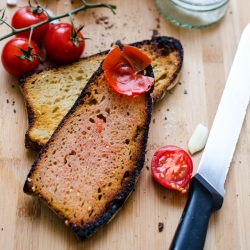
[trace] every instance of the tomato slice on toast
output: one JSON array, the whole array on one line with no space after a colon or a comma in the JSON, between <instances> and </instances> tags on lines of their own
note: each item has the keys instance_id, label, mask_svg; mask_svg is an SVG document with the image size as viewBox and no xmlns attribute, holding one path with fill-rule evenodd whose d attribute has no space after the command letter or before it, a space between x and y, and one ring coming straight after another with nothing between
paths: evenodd
<instances>
[{"instance_id":1,"label":"tomato slice on toast","mask_svg":"<svg viewBox=\"0 0 250 250\"><path fill-rule=\"evenodd\" d=\"M104 74L108 82L112 89L119 93L130 96L136 96L149 90L154 83L154 78L142 75L139 72L145 69L149 65L151 61L146 54L137 48L125 44L121 52L119 45L110 51L103 63L102 68L104 70Z\"/></svg>"}]
</instances>

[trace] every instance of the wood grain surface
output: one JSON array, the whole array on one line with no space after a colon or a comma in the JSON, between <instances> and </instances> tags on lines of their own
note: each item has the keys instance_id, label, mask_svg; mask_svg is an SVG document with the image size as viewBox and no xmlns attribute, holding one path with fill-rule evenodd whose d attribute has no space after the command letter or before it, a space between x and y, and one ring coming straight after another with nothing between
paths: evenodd
<instances>
[{"instance_id":1,"label":"wood grain surface","mask_svg":"<svg viewBox=\"0 0 250 250\"><path fill-rule=\"evenodd\" d=\"M120 211L110 223L103 227L86 242L80 242L69 228L65 226L62 220L37 199L27 196L22 190L26 176L37 153L24 147L24 135L28 127L26 111L22 95L19 90L18 79L7 74L1 64L0 71L0 186L1 193L0 210L0 249L11 250L35 249L40 250L71 250L75 249L108 250L161 250L168 249L182 213L187 197L161 187L154 182L149 170L151 158L155 150L164 145L173 144L181 147L187 150L187 143L197 124L201 123L210 129L217 109L218 105L236 50L243 29L250 21L250 0L232 0L226 15L218 24L208 28L196 30L191 30L178 27L167 21L158 11L153 0L116 0L104 1L117 5L116 15L112 14L110 10L104 8L98 9L90 9L77 14L75 18L75 23L85 25L83 32L85 36L92 39L86 41L85 56L110 48L113 43L119 39L124 43L129 43L151 38L153 31L157 30L159 35L171 36L180 40L184 49L184 63L180 83L163 98L154 108L150 131L145 165L134 191ZM206 250L250 249L250 108L246 117L225 185L226 193L223 208L211 216L205 247ZM81 0L60 0L54 1L40 0L41 3L56 14L61 14L81 5ZM6 7L6 15L8 23L16 9L27 4L27 0L18 0L18 5L14 7L7 7L5 1L1 1L0 8ZM192 156L196 172L202 152ZM9 28L1 24L0 31L1 36L9 32ZM158 232L158 222L164 223L163 232ZM1 50L8 39L0 42ZM102 17L106 17L106 22L102 21ZM93 3L98 1L88 1ZM61 21L70 21L66 19Z\"/></svg>"}]
</instances>

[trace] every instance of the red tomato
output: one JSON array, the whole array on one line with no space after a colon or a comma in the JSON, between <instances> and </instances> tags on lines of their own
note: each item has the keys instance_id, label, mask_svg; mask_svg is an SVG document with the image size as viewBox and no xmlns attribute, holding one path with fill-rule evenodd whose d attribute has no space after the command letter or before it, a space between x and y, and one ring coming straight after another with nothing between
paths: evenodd
<instances>
[{"instance_id":1,"label":"red tomato","mask_svg":"<svg viewBox=\"0 0 250 250\"><path fill-rule=\"evenodd\" d=\"M12 20L12 26L17 29L25 28L31 26L31 25L39 23L45 20L47 20L47 16L45 12L37 13L33 11L34 7L27 6L23 8L21 8L14 13ZM51 24L47 23L45 24L40 26L34 29L32 35L32 40L36 42L38 44L42 43L43 40ZM18 35L16 36L22 36L29 37L30 31L30 30L16 34Z\"/></svg>"},{"instance_id":2,"label":"red tomato","mask_svg":"<svg viewBox=\"0 0 250 250\"><path fill-rule=\"evenodd\" d=\"M117 46L109 52L103 63L102 68L104 70L104 74L108 82L113 89L117 92L125 95L132 96L136 96L149 90L155 81L152 77L144 76L138 73L143 70L149 65L151 61L147 55L137 48L132 46L124 45L123 51Z\"/></svg>"},{"instance_id":3,"label":"red tomato","mask_svg":"<svg viewBox=\"0 0 250 250\"><path fill-rule=\"evenodd\" d=\"M164 146L157 150L153 156L151 164L151 169L153 177L158 183L165 187L170 189L174 189L180 191L181 193L185 193L187 191L189 182L192 175L193 169L193 165L192 160L188 153L179 147L170 145L171 146Z\"/></svg>"},{"instance_id":4,"label":"red tomato","mask_svg":"<svg viewBox=\"0 0 250 250\"><path fill-rule=\"evenodd\" d=\"M30 59L23 59L19 57L24 53L18 48L20 48L26 51L28 50L28 38L24 37L17 37L8 41L5 45L2 50L1 59L3 65L6 71L11 75L19 77L30 72L35 70L39 66L40 60L39 58L34 55L30 55ZM31 39L30 43L31 49L32 47L31 53L40 56L40 52L38 47Z\"/></svg>"},{"instance_id":5,"label":"red tomato","mask_svg":"<svg viewBox=\"0 0 250 250\"><path fill-rule=\"evenodd\" d=\"M85 41L83 40L78 40L74 43L72 39L71 38L73 30L72 25L67 23L60 23L51 27L47 33L44 40L44 46L46 51L50 58L56 62L61 64L70 63L79 59L83 52L85 47ZM83 35L79 32L77 32L77 37L81 39L83 38Z\"/></svg>"}]
</instances>

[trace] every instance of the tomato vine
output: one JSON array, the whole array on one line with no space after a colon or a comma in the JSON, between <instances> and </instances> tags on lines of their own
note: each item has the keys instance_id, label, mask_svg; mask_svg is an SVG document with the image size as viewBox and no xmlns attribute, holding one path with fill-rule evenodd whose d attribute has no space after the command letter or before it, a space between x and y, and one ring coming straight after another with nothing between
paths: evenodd
<instances>
[{"instance_id":1,"label":"tomato vine","mask_svg":"<svg viewBox=\"0 0 250 250\"><path fill-rule=\"evenodd\" d=\"M71 23L70 28L72 32L69 37L74 46L70 51L70 57L66 54L66 60L65 57L63 63L78 59L83 52L85 44L83 40L87 39L89 38L84 38L80 32L82 30L83 26L77 29L74 26L72 15L86 9L103 7L108 8L115 14L114 10L117 6L104 3L89 4L85 1L81 0L83 4L82 6L59 15L55 16L45 9L37 0L33 0L33 5L31 4L31 0L28 0L28 5L17 11L12 19L12 23L10 24L6 21L4 8L0 10L0 25L6 24L12 31L0 38L0 41L12 36L16 35L16 37L10 40L4 47L1 54L1 61L6 71L15 76L19 76L37 68L41 60L39 48L36 45L43 41L49 29L49 23L62 18L69 16ZM24 16L26 24L24 26L22 22ZM30 20L30 12L32 17ZM39 19L36 15L40 15ZM66 43L67 47L70 43Z\"/></svg>"},{"instance_id":2,"label":"tomato vine","mask_svg":"<svg viewBox=\"0 0 250 250\"><path fill-rule=\"evenodd\" d=\"M11 32L1 37L0 36L0 41L17 34L25 31L32 30L42 25L53 21L59 19L69 16L70 16L84 10L92 8L99 8L101 7L108 8L114 13L112 14L116 14L114 10L117 9L115 5L103 3L89 4L86 1L82 0L83 4L83 5L77 8L67 12L59 15L53 16L40 4L35 0L34 1L36 6L34 8L38 10L40 9L46 13L48 17L47 19L43 21L25 28L17 29L13 28L9 23L8 24L4 18L5 14L5 9L1 9L0 12L1 17L0 18L0 25L3 24L7 25L11 30ZM31 4L30 0L28 2L31 8Z\"/></svg>"}]
</instances>

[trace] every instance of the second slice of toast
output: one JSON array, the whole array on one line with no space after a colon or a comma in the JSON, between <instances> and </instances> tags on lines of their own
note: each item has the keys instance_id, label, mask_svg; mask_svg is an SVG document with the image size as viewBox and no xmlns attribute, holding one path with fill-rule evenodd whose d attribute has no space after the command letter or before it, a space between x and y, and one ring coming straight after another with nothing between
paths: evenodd
<instances>
[{"instance_id":1,"label":"second slice of toast","mask_svg":"<svg viewBox=\"0 0 250 250\"><path fill-rule=\"evenodd\" d=\"M147 92L135 97L125 96L113 91L106 81L102 70L100 67L90 80L71 109L63 119L49 140L39 153L27 177L24 187L24 192L30 195L38 197L64 220L66 225L70 226L81 240L87 239L91 235L101 226L107 223L116 213L133 190L142 168L145 160L145 154L152 109L152 102L151 93ZM152 66L148 66L146 71L149 76L153 77Z\"/></svg>"}]
</instances>

